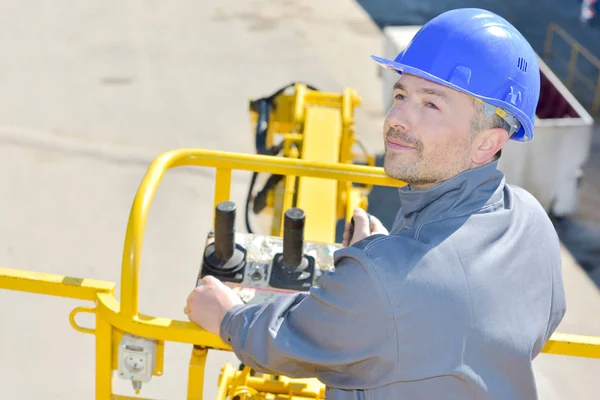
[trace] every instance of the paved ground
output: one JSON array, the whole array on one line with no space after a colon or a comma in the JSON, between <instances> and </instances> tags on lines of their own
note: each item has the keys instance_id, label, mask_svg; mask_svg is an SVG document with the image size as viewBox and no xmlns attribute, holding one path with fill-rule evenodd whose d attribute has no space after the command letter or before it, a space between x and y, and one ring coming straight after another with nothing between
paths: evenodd
<instances>
[{"instance_id":1,"label":"paved ground","mask_svg":"<svg viewBox=\"0 0 600 400\"><path fill-rule=\"evenodd\" d=\"M339 90L346 85L356 88L364 100L357 116L357 128L371 151L380 153L381 93L375 67L367 56L383 47L380 32L356 2L293 0L237 2L230 0L168 3L153 1L124 3L119 1L49 2L32 1L0 4L0 48L4 56L0 66L0 209L0 266L119 281L122 246L130 204L149 163L159 153L177 147L199 147L252 153L252 135L248 128L247 99L266 94L292 81L301 80L328 90ZM90 399L94 392L94 337L71 330L67 313L82 302L0 291L0 399ZM196 276L212 200L212 173L183 169L168 174L155 199L149 221L143 255L140 310L147 314L182 319L182 306ZM542 399L597 399L599 362L592 360L544 356L535 362ZM585 274L565 252L565 278L568 286L569 310L561 331L600 335L600 324L589 316L600 315L600 296ZM167 343L165 375L144 387L142 396L181 400L185 395L190 346ZM214 398L218 369L226 360L235 361L231 354L211 354L207 375L206 398ZM247 189L248 175L235 174L232 198L241 205ZM376 212L384 213L389 193L377 189L372 202ZM130 385L115 378L115 392L131 395Z\"/></svg>"}]
</instances>

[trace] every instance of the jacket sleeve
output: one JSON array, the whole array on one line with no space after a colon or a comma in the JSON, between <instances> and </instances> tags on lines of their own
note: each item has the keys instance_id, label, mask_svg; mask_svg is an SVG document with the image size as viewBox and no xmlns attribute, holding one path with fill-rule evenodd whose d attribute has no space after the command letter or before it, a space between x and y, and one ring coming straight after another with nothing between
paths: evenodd
<instances>
[{"instance_id":1,"label":"jacket sleeve","mask_svg":"<svg viewBox=\"0 0 600 400\"><path fill-rule=\"evenodd\" d=\"M294 378L317 377L325 384L341 388L354 388L372 384L387 375L396 373L397 345L391 308L375 268L363 250L353 247L338 250L335 255L336 270L321 277L318 284L308 292L282 296L265 304L237 306L227 313L221 325L220 337L232 346L234 352L243 363L265 373L279 374Z\"/></svg>"}]
</instances>

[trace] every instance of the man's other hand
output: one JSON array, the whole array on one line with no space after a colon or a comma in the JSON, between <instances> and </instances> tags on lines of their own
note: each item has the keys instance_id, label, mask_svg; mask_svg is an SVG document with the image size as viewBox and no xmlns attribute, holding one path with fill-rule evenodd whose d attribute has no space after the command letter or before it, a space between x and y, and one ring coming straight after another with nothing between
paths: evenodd
<instances>
[{"instance_id":1,"label":"man's other hand","mask_svg":"<svg viewBox=\"0 0 600 400\"><path fill-rule=\"evenodd\" d=\"M354 221L355 225L354 229L354 233L349 243L350 228L351 222L346 223L342 244L345 247L351 245L373 234L390 234L387 230L380 221L380 220L372 215L370 217L371 223L369 227L369 217L366 212L366 211L360 208L356 208L354 211Z\"/></svg>"},{"instance_id":2,"label":"man's other hand","mask_svg":"<svg viewBox=\"0 0 600 400\"><path fill-rule=\"evenodd\" d=\"M217 279L211 276L205 276L202 280L200 285L194 289L188 297L186 306L184 312L188 317L190 321L198 325L208 331L215 334L219 334L221 322L227 312L234 306L243 303L239 296L230 288Z\"/></svg>"}]
</instances>

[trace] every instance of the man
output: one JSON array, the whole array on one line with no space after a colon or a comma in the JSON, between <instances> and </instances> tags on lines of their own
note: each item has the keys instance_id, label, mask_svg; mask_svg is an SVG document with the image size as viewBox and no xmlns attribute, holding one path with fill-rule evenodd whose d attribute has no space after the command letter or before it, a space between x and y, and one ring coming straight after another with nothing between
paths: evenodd
<instances>
[{"instance_id":1,"label":"man","mask_svg":"<svg viewBox=\"0 0 600 400\"><path fill-rule=\"evenodd\" d=\"M375 217L369 228L365 213L357 209L354 238L345 233L344 248L335 253L336 272L324 275L310 292L281 297L262 305L247 306L223 284L209 277L190 295L185 312L196 324L222 336L243 363L262 371L296 377L317 377L327 385L327 399L537 399L532 363L565 314L559 240L542 207L525 190L505 184L503 173L496 169L498 156L507 140L528 141L533 137L533 121L539 94L539 71L534 50L513 26L495 14L479 9L460 9L444 13L423 26L409 46L392 61L373 57L378 63L401 74L394 88L394 102L384 123L385 174L409 183L399 190L402 207L389 234Z\"/></svg>"}]
</instances>

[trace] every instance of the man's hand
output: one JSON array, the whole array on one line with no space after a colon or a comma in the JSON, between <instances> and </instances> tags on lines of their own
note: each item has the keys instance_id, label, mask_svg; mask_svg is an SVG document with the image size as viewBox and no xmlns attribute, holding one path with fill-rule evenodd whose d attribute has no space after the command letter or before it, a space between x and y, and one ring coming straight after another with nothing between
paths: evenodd
<instances>
[{"instance_id":1,"label":"man's hand","mask_svg":"<svg viewBox=\"0 0 600 400\"><path fill-rule=\"evenodd\" d=\"M390 234L379 220L372 215L370 217L371 223L369 227L369 217L366 212L366 211L360 208L356 208L354 211L354 221L355 225L354 232L349 244L350 228L350 221L346 224L343 239L342 245L346 247L355 243L373 234Z\"/></svg>"},{"instance_id":2,"label":"man's hand","mask_svg":"<svg viewBox=\"0 0 600 400\"><path fill-rule=\"evenodd\" d=\"M234 293L232 289L227 286L217 279L211 276L205 276L202 280L200 286L196 287L188 297L186 306L184 312L188 317L191 322L195 323L204 329L210 332L218 335L220 330L221 323L226 313L235 305L243 303L239 296Z\"/></svg>"}]
</instances>

